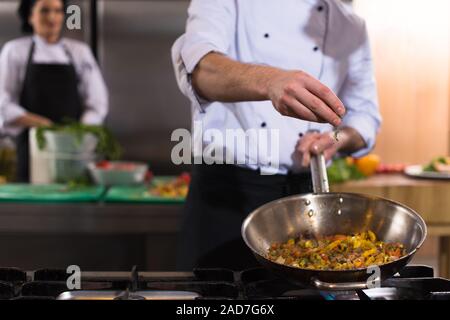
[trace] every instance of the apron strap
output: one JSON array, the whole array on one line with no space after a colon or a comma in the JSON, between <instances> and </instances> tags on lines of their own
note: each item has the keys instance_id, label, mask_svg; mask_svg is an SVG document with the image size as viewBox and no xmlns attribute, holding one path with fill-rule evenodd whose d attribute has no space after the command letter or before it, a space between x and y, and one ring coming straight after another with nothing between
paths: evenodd
<instances>
[{"instance_id":1,"label":"apron strap","mask_svg":"<svg viewBox=\"0 0 450 320\"><path fill-rule=\"evenodd\" d=\"M69 59L69 64L74 68L75 74L75 76L78 84L80 81L79 76L76 69L75 65L75 61L73 56L69 49L67 48L66 44L62 43L63 48L65 52Z\"/></svg>"},{"instance_id":2,"label":"apron strap","mask_svg":"<svg viewBox=\"0 0 450 320\"><path fill-rule=\"evenodd\" d=\"M32 60L35 49L35 43L33 39L32 41L28 55L26 69L28 69L28 67L32 64Z\"/></svg>"},{"instance_id":3,"label":"apron strap","mask_svg":"<svg viewBox=\"0 0 450 320\"><path fill-rule=\"evenodd\" d=\"M79 76L75 67L75 61L72 54L68 48L67 48L66 44L62 43L62 46L65 53L69 59L69 65L71 65L74 69L76 78L78 84L80 81ZM32 63L32 61L36 45L34 39L32 39L32 41L29 52L27 60L26 71L28 68Z\"/></svg>"},{"instance_id":4,"label":"apron strap","mask_svg":"<svg viewBox=\"0 0 450 320\"><path fill-rule=\"evenodd\" d=\"M74 64L74 59L72 54L69 49L68 49L66 44L62 43L62 46L65 52L69 59L70 63L70 64Z\"/></svg>"}]
</instances>

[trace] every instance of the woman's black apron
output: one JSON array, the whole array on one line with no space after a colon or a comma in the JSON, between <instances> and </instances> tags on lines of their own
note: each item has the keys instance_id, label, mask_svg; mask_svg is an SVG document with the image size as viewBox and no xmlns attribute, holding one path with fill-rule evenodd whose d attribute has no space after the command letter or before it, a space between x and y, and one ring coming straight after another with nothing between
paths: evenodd
<instances>
[{"instance_id":1,"label":"woman's black apron","mask_svg":"<svg viewBox=\"0 0 450 320\"><path fill-rule=\"evenodd\" d=\"M260 172L231 165L194 165L192 171L192 178L189 192L184 209L184 219L178 243L177 270L186 271L195 268L228 268L234 270L241 270L259 265L241 238L241 226L243 221L252 211L265 203L291 195L308 193L312 193L311 173L280 175L261 175Z\"/></svg>"},{"instance_id":2,"label":"woman's black apron","mask_svg":"<svg viewBox=\"0 0 450 320\"><path fill-rule=\"evenodd\" d=\"M29 53L26 69L26 73L20 98L20 105L28 111L45 117L58 124L64 120L69 119L78 121L81 117L83 109L80 95L78 89L78 77L73 62L73 58L69 51L64 47L65 51L69 58L70 64L45 64L33 63L33 56L35 48L35 43L33 40ZM25 130L17 137L17 180L21 182L29 182L29 130Z\"/></svg>"}]
</instances>

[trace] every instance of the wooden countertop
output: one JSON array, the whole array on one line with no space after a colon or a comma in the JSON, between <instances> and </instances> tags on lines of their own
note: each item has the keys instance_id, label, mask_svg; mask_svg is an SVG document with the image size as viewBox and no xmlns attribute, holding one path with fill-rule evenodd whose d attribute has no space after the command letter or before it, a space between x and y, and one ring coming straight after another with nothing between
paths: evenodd
<instances>
[{"instance_id":1,"label":"wooden countertop","mask_svg":"<svg viewBox=\"0 0 450 320\"><path fill-rule=\"evenodd\" d=\"M379 174L365 180L355 181L350 181L345 183L332 185L330 189L334 192L347 192L369 194L387 198L401 203L417 211L424 219L428 225L430 234L439 235L450 235L450 181L440 180L412 179L402 174Z\"/></svg>"},{"instance_id":2,"label":"wooden countertop","mask_svg":"<svg viewBox=\"0 0 450 320\"><path fill-rule=\"evenodd\" d=\"M412 186L433 186L437 185L444 186L450 186L450 180L419 179L411 178L403 174L377 174L367 179L350 181L340 184L336 184L332 187L371 187Z\"/></svg>"}]
</instances>

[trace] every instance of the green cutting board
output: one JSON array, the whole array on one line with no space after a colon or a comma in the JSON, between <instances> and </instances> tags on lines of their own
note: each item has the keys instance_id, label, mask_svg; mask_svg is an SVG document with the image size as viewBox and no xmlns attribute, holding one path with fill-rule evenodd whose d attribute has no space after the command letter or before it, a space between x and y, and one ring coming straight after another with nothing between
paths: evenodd
<instances>
[{"instance_id":1,"label":"green cutting board","mask_svg":"<svg viewBox=\"0 0 450 320\"><path fill-rule=\"evenodd\" d=\"M179 204L186 202L184 197L171 198L154 195L147 191L154 185L175 179L177 177L165 176L160 176L153 179L150 186L142 185L144 186L119 186L111 187L108 191L104 199L105 202L126 203L168 204Z\"/></svg>"},{"instance_id":2,"label":"green cutting board","mask_svg":"<svg viewBox=\"0 0 450 320\"><path fill-rule=\"evenodd\" d=\"M32 202L59 203L82 202L95 202L100 200L105 191L105 187L95 186L69 187L63 184L40 185L22 184L6 184L4 185L0 185L0 202Z\"/></svg>"}]
</instances>

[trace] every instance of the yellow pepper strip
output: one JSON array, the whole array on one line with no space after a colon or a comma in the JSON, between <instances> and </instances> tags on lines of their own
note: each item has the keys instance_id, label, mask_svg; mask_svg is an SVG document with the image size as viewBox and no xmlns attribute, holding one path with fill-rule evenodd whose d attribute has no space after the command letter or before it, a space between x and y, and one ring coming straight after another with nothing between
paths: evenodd
<instances>
[{"instance_id":1,"label":"yellow pepper strip","mask_svg":"<svg viewBox=\"0 0 450 320\"><path fill-rule=\"evenodd\" d=\"M329 244L326 248L326 250L331 250L337 247L343 240L337 240Z\"/></svg>"},{"instance_id":2,"label":"yellow pepper strip","mask_svg":"<svg viewBox=\"0 0 450 320\"><path fill-rule=\"evenodd\" d=\"M366 258L372 255L377 253L377 249L375 248L368 250L363 253L363 257Z\"/></svg>"},{"instance_id":3,"label":"yellow pepper strip","mask_svg":"<svg viewBox=\"0 0 450 320\"><path fill-rule=\"evenodd\" d=\"M363 250L367 250L375 248L375 244L371 242L368 240L362 240L361 242L361 246Z\"/></svg>"},{"instance_id":4,"label":"yellow pepper strip","mask_svg":"<svg viewBox=\"0 0 450 320\"><path fill-rule=\"evenodd\" d=\"M312 241L311 240L307 240L305 243L305 248L313 248L314 247Z\"/></svg>"},{"instance_id":5,"label":"yellow pepper strip","mask_svg":"<svg viewBox=\"0 0 450 320\"><path fill-rule=\"evenodd\" d=\"M353 264L356 268L360 268L363 264L363 261L360 259L356 259L353 263Z\"/></svg>"},{"instance_id":6,"label":"yellow pepper strip","mask_svg":"<svg viewBox=\"0 0 450 320\"><path fill-rule=\"evenodd\" d=\"M368 258L365 263L367 265L365 266L369 266L371 265L375 262L375 258L372 256Z\"/></svg>"}]
</instances>

